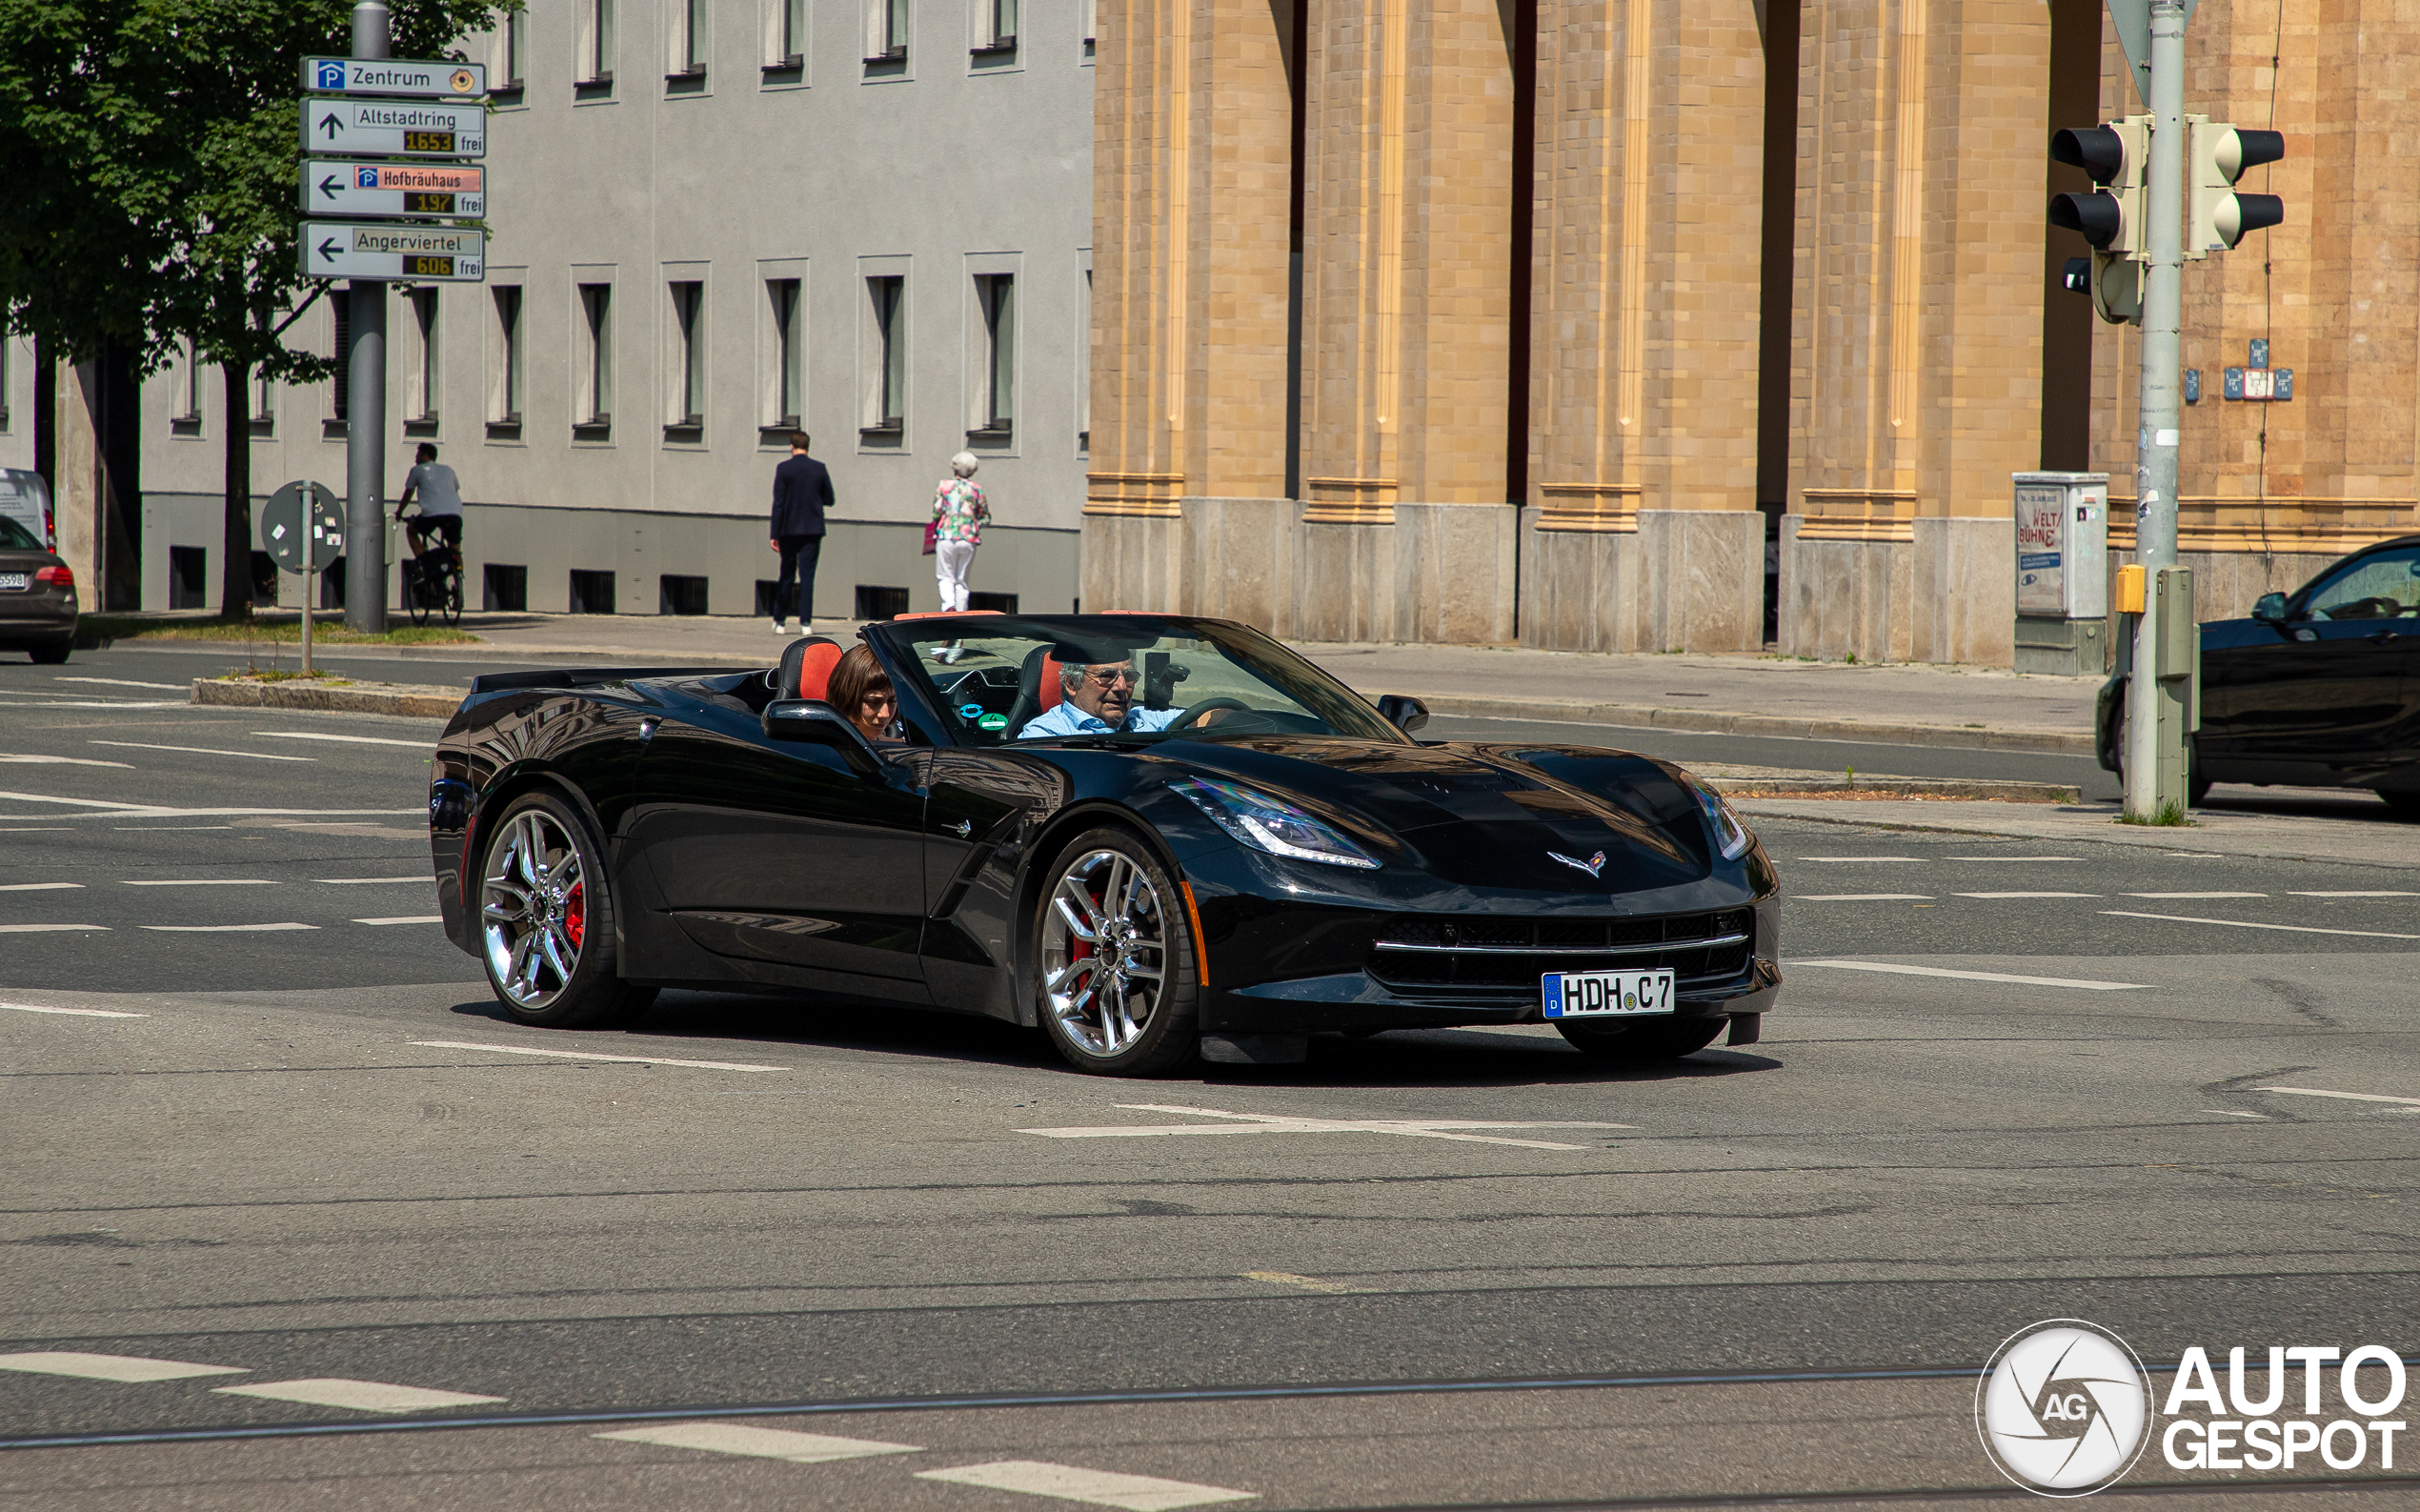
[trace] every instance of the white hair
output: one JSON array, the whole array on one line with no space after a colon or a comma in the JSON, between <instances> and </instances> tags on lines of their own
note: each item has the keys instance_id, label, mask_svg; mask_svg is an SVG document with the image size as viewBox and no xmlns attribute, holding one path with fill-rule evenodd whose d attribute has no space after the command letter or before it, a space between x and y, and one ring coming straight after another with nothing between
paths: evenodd
<instances>
[{"instance_id":1,"label":"white hair","mask_svg":"<svg viewBox=\"0 0 2420 1512\"><path fill-rule=\"evenodd\" d=\"M949 464L955 475L960 478L971 477L977 471L979 465L979 459L969 452L961 451L950 458Z\"/></svg>"}]
</instances>

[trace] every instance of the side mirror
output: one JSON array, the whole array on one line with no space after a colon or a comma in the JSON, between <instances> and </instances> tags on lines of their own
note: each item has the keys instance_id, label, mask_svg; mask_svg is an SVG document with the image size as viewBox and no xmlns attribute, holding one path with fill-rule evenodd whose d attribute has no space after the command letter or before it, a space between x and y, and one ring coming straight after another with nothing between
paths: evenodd
<instances>
[{"instance_id":1,"label":"side mirror","mask_svg":"<svg viewBox=\"0 0 2420 1512\"><path fill-rule=\"evenodd\" d=\"M1425 727L1429 717L1429 712L1421 700L1407 696L1388 695L1378 698L1377 709L1381 716L1407 735Z\"/></svg>"},{"instance_id":2,"label":"side mirror","mask_svg":"<svg viewBox=\"0 0 2420 1512\"><path fill-rule=\"evenodd\" d=\"M762 729L770 740L818 744L837 749L853 769L869 776L882 770L880 758L864 736L829 704L820 700L782 699L768 703L761 716Z\"/></svg>"},{"instance_id":3,"label":"side mirror","mask_svg":"<svg viewBox=\"0 0 2420 1512\"><path fill-rule=\"evenodd\" d=\"M2287 616L2287 599L2283 593L2271 592L2260 595L2251 609L2251 618L2266 622L2282 622Z\"/></svg>"}]
</instances>

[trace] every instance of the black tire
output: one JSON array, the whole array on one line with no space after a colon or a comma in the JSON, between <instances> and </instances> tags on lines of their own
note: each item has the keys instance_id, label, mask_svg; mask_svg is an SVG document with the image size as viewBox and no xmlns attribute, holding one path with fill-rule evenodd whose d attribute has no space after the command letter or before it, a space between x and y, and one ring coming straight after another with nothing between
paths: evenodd
<instances>
[{"instance_id":1,"label":"black tire","mask_svg":"<svg viewBox=\"0 0 2420 1512\"><path fill-rule=\"evenodd\" d=\"M493 992L507 1013L520 1023L550 1028L598 1027L633 1018L653 1002L656 989L631 985L619 979L613 901L599 845L583 816L570 803L551 794L533 793L513 801L488 829L475 888L483 958Z\"/></svg>"},{"instance_id":2,"label":"black tire","mask_svg":"<svg viewBox=\"0 0 2420 1512\"><path fill-rule=\"evenodd\" d=\"M1099 828L1075 837L1050 865L1029 926L1034 947L1038 1018L1063 1058L1088 1074L1137 1077L1163 1075L1191 1064L1199 1053L1199 978L1196 951L1182 893L1142 839L1123 829Z\"/></svg>"},{"instance_id":3,"label":"black tire","mask_svg":"<svg viewBox=\"0 0 2420 1512\"><path fill-rule=\"evenodd\" d=\"M1570 1044L1586 1055L1612 1059L1638 1061L1680 1058L1704 1049L1727 1028L1730 1019L1722 1016L1684 1018L1658 1016L1624 1022L1613 1021L1591 1022L1557 1021L1556 1028Z\"/></svg>"},{"instance_id":4,"label":"black tire","mask_svg":"<svg viewBox=\"0 0 2420 1512\"><path fill-rule=\"evenodd\" d=\"M412 623L415 626L423 626L428 622L431 592L424 564L415 558L406 560L403 567L402 594Z\"/></svg>"},{"instance_id":5,"label":"black tire","mask_svg":"<svg viewBox=\"0 0 2420 1512\"><path fill-rule=\"evenodd\" d=\"M73 648L72 638L64 638L53 642L35 646L30 649L29 654L33 663L39 665L60 665L68 662Z\"/></svg>"},{"instance_id":6,"label":"black tire","mask_svg":"<svg viewBox=\"0 0 2420 1512\"><path fill-rule=\"evenodd\" d=\"M443 595L439 608L443 623L449 626L457 625L463 609L463 576L458 567L449 562L443 580Z\"/></svg>"},{"instance_id":7,"label":"black tire","mask_svg":"<svg viewBox=\"0 0 2420 1512\"><path fill-rule=\"evenodd\" d=\"M2420 819L2420 791L2394 791L2373 790L2397 817L2407 819Z\"/></svg>"}]
</instances>

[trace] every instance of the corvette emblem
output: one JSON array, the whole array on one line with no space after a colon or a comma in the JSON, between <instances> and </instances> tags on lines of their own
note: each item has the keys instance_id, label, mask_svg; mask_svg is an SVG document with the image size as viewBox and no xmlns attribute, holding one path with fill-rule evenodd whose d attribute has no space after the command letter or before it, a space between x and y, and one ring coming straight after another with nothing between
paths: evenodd
<instances>
[{"instance_id":1,"label":"corvette emblem","mask_svg":"<svg viewBox=\"0 0 2420 1512\"><path fill-rule=\"evenodd\" d=\"M1567 866L1585 872L1593 877L1598 877L1606 859L1605 853L1600 850L1587 859L1583 860L1551 851L1547 853L1550 858Z\"/></svg>"}]
</instances>

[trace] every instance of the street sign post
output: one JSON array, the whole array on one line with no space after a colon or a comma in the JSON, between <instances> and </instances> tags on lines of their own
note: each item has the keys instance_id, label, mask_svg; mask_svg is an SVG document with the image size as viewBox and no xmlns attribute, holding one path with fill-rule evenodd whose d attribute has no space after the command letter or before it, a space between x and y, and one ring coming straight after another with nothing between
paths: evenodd
<instances>
[{"instance_id":1,"label":"street sign post","mask_svg":"<svg viewBox=\"0 0 2420 1512\"><path fill-rule=\"evenodd\" d=\"M301 272L308 276L437 282L479 282L484 278L484 232L447 226L419 226L381 222L305 222L300 227Z\"/></svg>"},{"instance_id":2,"label":"street sign post","mask_svg":"<svg viewBox=\"0 0 2420 1512\"><path fill-rule=\"evenodd\" d=\"M480 219L487 213L484 169L469 164L372 162L306 157L301 166L301 208L309 214L322 215Z\"/></svg>"},{"instance_id":3,"label":"street sign post","mask_svg":"<svg viewBox=\"0 0 2420 1512\"><path fill-rule=\"evenodd\" d=\"M345 552L346 507L329 488L315 482L295 480L279 487L264 504L260 517L261 536L277 567L313 579ZM313 611L311 584L306 583L302 615L302 667L306 675L313 671Z\"/></svg>"},{"instance_id":4,"label":"street sign post","mask_svg":"<svg viewBox=\"0 0 2420 1512\"><path fill-rule=\"evenodd\" d=\"M476 97L487 93L485 64L436 60L409 60L325 57L307 57L302 60L302 88L309 92L436 99Z\"/></svg>"},{"instance_id":5,"label":"street sign post","mask_svg":"<svg viewBox=\"0 0 2420 1512\"><path fill-rule=\"evenodd\" d=\"M347 99L308 99L302 113L302 142L306 151L353 154L420 157L478 158L486 154L486 113L483 105Z\"/></svg>"}]
</instances>

